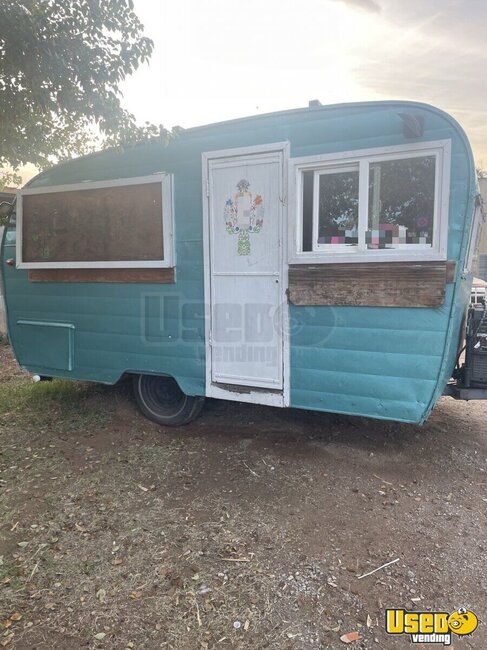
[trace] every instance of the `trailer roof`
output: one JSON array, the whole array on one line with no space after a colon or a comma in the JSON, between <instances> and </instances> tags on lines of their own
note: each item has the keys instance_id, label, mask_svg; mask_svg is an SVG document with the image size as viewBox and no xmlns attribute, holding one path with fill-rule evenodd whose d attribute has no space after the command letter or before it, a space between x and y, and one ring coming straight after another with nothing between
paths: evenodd
<instances>
[{"instance_id":1,"label":"trailer roof","mask_svg":"<svg viewBox=\"0 0 487 650\"><path fill-rule=\"evenodd\" d=\"M144 143L124 148L116 147L88 154L59 164L35 176L27 185L31 187L41 187L112 178L121 178L165 171L164 162L181 148L187 146L189 142L211 137L219 133L236 131L253 124L263 127L294 125L306 120L311 122L323 113L338 113L344 116L365 111L372 113L382 110L392 109L413 110L429 113L433 113L442 118L459 133L470 152L467 138L462 128L453 117L442 110L428 104L412 101L389 100L321 105L317 105L243 117L184 129L166 145L155 142ZM139 170L138 165L148 167L144 170ZM473 162L471 151L470 156Z\"/></svg>"}]
</instances>

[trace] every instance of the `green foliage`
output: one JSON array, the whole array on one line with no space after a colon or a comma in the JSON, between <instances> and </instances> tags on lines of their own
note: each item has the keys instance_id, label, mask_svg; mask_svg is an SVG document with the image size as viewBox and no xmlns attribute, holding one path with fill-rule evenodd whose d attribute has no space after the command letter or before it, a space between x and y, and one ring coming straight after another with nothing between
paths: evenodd
<instances>
[{"instance_id":1,"label":"green foliage","mask_svg":"<svg viewBox=\"0 0 487 650\"><path fill-rule=\"evenodd\" d=\"M14 171L0 170L0 191L4 191L5 187L10 185L17 186L22 183L22 179L20 175Z\"/></svg>"},{"instance_id":2,"label":"green foliage","mask_svg":"<svg viewBox=\"0 0 487 650\"><path fill-rule=\"evenodd\" d=\"M339 173L327 174L320 176L319 193L319 209L320 213L319 236L333 236L340 230L351 229L358 224L358 213L359 175L358 170Z\"/></svg>"},{"instance_id":3,"label":"green foliage","mask_svg":"<svg viewBox=\"0 0 487 650\"><path fill-rule=\"evenodd\" d=\"M106 425L112 417L114 409L113 401L108 398L107 393L114 392L115 388L60 380L49 382L32 383L29 377L4 383L0 396L0 426L17 426L25 430L41 431L46 428L53 429L88 430L92 428Z\"/></svg>"},{"instance_id":4,"label":"green foliage","mask_svg":"<svg viewBox=\"0 0 487 650\"><path fill-rule=\"evenodd\" d=\"M375 166L380 170L380 210L377 218L380 223L398 224L406 226L412 230L432 230L432 221L434 210L435 172L436 163L434 156L422 156L424 157L387 161L383 161L372 166L372 172ZM423 224L422 228L415 224L419 218ZM373 190L373 180L371 180L371 190Z\"/></svg>"},{"instance_id":5,"label":"green foliage","mask_svg":"<svg viewBox=\"0 0 487 650\"><path fill-rule=\"evenodd\" d=\"M88 152L96 143L96 133L100 132L109 145L130 144L142 140L168 138L164 128L147 124L141 128L136 125L134 116L121 107L119 84L151 56L153 42L143 35L143 26L134 12L132 0L3 0L0 4L0 116L0 167L8 165L14 168L29 162L43 168L52 163L53 158L59 160Z\"/></svg>"},{"instance_id":6,"label":"green foliage","mask_svg":"<svg viewBox=\"0 0 487 650\"><path fill-rule=\"evenodd\" d=\"M431 232L433 225L435 174L435 158L423 156L382 162L371 165L370 172L369 201L369 225L375 221L379 223L397 224L405 226L411 231L420 230ZM358 224L359 171L349 171L337 173L321 175L319 190L319 207L320 213L319 236L333 236L346 229L351 229ZM373 197L377 191L377 214L374 215Z\"/></svg>"}]
</instances>

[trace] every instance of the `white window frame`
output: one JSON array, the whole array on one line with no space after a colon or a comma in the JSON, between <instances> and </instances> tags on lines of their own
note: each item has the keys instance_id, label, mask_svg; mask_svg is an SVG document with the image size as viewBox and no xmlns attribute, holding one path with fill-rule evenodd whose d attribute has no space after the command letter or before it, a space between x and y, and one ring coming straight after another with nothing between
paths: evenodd
<instances>
[{"instance_id":1,"label":"white window frame","mask_svg":"<svg viewBox=\"0 0 487 650\"><path fill-rule=\"evenodd\" d=\"M442 261L447 259L449 200L450 194L451 139L418 143L294 158L290 158L290 206L294 206L295 219L289 219L289 264L391 261ZM365 233L368 228L369 190L369 169L371 163L427 156L435 156L435 194L432 245L418 244L401 244L392 249L366 249ZM315 235L318 224L313 213L313 251L302 251L302 233L303 221L302 206L303 172L308 171L320 172L344 170L359 165L359 207L358 222L359 238L358 245L336 244L318 244ZM317 211L314 200L313 212Z\"/></svg>"},{"instance_id":2,"label":"white window frame","mask_svg":"<svg viewBox=\"0 0 487 650\"><path fill-rule=\"evenodd\" d=\"M158 173L153 175L100 181L88 181L79 183L44 187L29 187L19 190L17 196L16 219L16 266L20 269L71 269L94 268L166 268L174 266L174 239L173 216L173 178L171 174ZM24 196L44 194L58 192L65 192L145 184L150 183L161 183L162 207L161 221L163 232L163 260L100 261L25 262L22 259L22 239L23 225L22 202Z\"/></svg>"}]
</instances>

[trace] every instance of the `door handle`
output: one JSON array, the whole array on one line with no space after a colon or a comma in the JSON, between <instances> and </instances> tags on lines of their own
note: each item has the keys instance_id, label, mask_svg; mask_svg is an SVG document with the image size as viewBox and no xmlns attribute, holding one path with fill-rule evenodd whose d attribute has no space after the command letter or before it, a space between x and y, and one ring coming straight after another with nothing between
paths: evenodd
<instances>
[{"instance_id":1,"label":"door handle","mask_svg":"<svg viewBox=\"0 0 487 650\"><path fill-rule=\"evenodd\" d=\"M12 258L8 258L5 262L6 265L11 266L15 266L15 260Z\"/></svg>"}]
</instances>

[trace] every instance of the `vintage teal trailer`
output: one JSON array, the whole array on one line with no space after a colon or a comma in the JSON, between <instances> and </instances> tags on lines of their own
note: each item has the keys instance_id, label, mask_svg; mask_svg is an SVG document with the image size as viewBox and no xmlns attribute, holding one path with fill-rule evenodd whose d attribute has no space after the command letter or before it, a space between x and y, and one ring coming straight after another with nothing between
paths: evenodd
<instances>
[{"instance_id":1,"label":"vintage teal trailer","mask_svg":"<svg viewBox=\"0 0 487 650\"><path fill-rule=\"evenodd\" d=\"M3 274L10 340L20 365L39 376L113 383L132 373L137 399L145 414L162 423L181 424L193 419L207 397L423 423L450 380L456 362L471 285L471 267L482 219L473 157L465 134L452 117L429 105L390 101L329 106L311 103L309 108L274 113L184 130L166 146L152 144L101 152L60 164L36 176L20 193L3 241Z\"/></svg>"}]
</instances>

